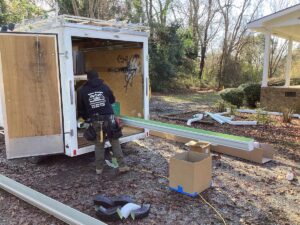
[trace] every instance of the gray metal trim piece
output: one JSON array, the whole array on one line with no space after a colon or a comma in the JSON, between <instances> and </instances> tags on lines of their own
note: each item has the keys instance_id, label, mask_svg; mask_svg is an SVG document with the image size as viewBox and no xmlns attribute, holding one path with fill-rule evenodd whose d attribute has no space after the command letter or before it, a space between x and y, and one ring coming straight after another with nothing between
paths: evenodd
<instances>
[{"instance_id":1,"label":"gray metal trim piece","mask_svg":"<svg viewBox=\"0 0 300 225\"><path fill-rule=\"evenodd\" d=\"M126 125L140 128L149 129L149 130L161 132L171 134L182 137L187 138L211 142L213 144L217 145L221 145L229 147L236 148L247 151L251 151L254 150L254 140L250 141L242 141L232 140L224 138L213 136L214 135L201 134L194 132L183 130L178 129L170 127L159 126L159 125L145 123L127 118L121 118L122 122Z\"/></svg>"},{"instance_id":2,"label":"gray metal trim piece","mask_svg":"<svg viewBox=\"0 0 300 225\"><path fill-rule=\"evenodd\" d=\"M12 194L30 204L52 215L68 224L77 225L106 225L106 224L90 216L68 206L51 198L32 189L15 181L0 174L0 188Z\"/></svg>"},{"instance_id":3,"label":"gray metal trim piece","mask_svg":"<svg viewBox=\"0 0 300 225\"><path fill-rule=\"evenodd\" d=\"M7 139L7 147L8 151L6 152L8 160L9 159L25 157L44 155L64 153L63 134L59 134L57 135L39 136L29 137L15 138L11 139Z\"/></svg>"}]
</instances>

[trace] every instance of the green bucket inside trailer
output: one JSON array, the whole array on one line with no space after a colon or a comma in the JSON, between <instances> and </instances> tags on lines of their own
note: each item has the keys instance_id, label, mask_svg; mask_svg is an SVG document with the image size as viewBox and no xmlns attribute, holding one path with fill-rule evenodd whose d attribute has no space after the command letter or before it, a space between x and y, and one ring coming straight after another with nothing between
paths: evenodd
<instances>
[{"instance_id":1,"label":"green bucket inside trailer","mask_svg":"<svg viewBox=\"0 0 300 225\"><path fill-rule=\"evenodd\" d=\"M116 102L112 104L112 107L115 115L118 116L120 115L120 103L118 102Z\"/></svg>"}]
</instances>

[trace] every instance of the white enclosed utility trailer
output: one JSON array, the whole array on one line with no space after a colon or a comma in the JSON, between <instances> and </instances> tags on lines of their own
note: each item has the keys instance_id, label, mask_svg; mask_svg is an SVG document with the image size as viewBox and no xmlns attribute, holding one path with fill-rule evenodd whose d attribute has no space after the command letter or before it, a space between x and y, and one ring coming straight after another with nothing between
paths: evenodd
<instances>
[{"instance_id":1,"label":"white enclosed utility trailer","mask_svg":"<svg viewBox=\"0 0 300 225\"><path fill-rule=\"evenodd\" d=\"M77 127L76 90L84 83L86 78L84 71L94 69L98 71L101 77L112 89L120 105L121 115L149 119L149 97L148 56L148 35L146 27L119 22L112 22L86 18L64 15L40 20L21 25L17 28L17 32L0 33L0 68L1 102L0 125L4 125L7 158L14 158L55 154L65 154L72 157L78 155L94 151L94 144L86 141L83 137L83 131ZM129 127L123 129L124 136L120 139L121 143L145 137L149 134L148 130Z\"/></svg>"}]
</instances>

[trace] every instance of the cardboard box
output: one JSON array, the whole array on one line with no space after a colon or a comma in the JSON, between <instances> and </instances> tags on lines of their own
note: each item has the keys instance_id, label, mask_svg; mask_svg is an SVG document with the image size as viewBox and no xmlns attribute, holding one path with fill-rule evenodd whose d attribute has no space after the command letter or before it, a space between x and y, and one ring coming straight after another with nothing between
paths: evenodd
<instances>
[{"instance_id":1,"label":"cardboard box","mask_svg":"<svg viewBox=\"0 0 300 225\"><path fill-rule=\"evenodd\" d=\"M192 151L188 151L183 153L177 154L170 159L169 168L169 185L170 189L177 191L177 192L185 194L190 196L195 197L200 193L206 189L211 186L212 172L212 159L210 154L203 154L196 152Z\"/></svg>"},{"instance_id":2,"label":"cardboard box","mask_svg":"<svg viewBox=\"0 0 300 225\"><path fill-rule=\"evenodd\" d=\"M192 141L194 140L187 142L185 145L190 147L191 150L199 153L210 153L210 145L212 145L208 142L200 141Z\"/></svg>"}]
</instances>

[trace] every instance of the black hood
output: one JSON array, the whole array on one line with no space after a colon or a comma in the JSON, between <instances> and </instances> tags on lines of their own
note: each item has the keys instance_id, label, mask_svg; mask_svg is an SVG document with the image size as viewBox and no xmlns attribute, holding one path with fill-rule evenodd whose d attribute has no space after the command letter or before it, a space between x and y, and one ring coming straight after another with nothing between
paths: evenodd
<instances>
[{"instance_id":1,"label":"black hood","mask_svg":"<svg viewBox=\"0 0 300 225\"><path fill-rule=\"evenodd\" d=\"M106 85L104 81L99 78L96 77L95 79L89 79L84 85L84 86L78 89L77 101L78 107L78 115L83 117L84 119L91 118L95 114L106 115L110 115L115 114L111 105L115 102L115 98L110 88ZM103 98L103 96L105 98L105 102Z\"/></svg>"},{"instance_id":2,"label":"black hood","mask_svg":"<svg viewBox=\"0 0 300 225\"><path fill-rule=\"evenodd\" d=\"M93 78L95 79L88 80L86 84L87 85L91 87L97 87L102 85L103 84L103 80L98 78Z\"/></svg>"}]
</instances>

